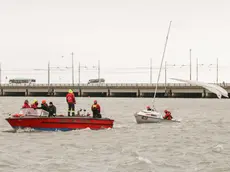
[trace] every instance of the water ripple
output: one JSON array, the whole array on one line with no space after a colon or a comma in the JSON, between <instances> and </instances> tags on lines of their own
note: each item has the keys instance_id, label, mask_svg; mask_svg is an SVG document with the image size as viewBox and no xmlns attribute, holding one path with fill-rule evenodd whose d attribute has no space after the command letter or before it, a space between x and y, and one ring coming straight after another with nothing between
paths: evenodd
<instances>
[{"instance_id":1,"label":"water ripple","mask_svg":"<svg viewBox=\"0 0 230 172\"><path fill-rule=\"evenodd\" d=\"M136 124L133 113L145 107L152 100L147 98L142 99L116 98L98 98L98 102L102 105L104 114L115 119L114 129L95 131L88 129L65 132L40 132L29 129L21 130L14 132L9 125L4 119L8 114L18 110L16 106L20 107L25 98L18 98L8 97L6 98L0 98L2 117L0 121L0 167L3 171L24 172L42 172L47 171L51 172L56 171L64 172L87 171L114 172L140 171L147 172L184 172L205 171L209 172L222 171L230 171L230 136L230 116L228 115L229 99L221 101L214 99L175 99L159 99L156 101L158 109L162 111L167 108L172 111L174 118L181 119L181 123ZM65 113L66 104L64 103L63 98L57 98L49 97L48 99L56 104L60 113ZM77 98L78 103L77 106L82 106L86 107L94 100L90 98ZM43 98L37 98L40 102Z\"/></svg>"}]
</instances>

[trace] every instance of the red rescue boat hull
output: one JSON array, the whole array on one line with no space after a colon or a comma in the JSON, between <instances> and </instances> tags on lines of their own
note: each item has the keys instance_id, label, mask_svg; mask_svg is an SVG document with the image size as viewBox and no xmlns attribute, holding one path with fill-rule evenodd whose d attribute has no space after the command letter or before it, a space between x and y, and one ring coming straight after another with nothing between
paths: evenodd
<instances>
[{"instance_id":1,"label":"red rescue boat hull","mask_svg":"<svg viewBox=\"0 0 230 172\"><path fill-rule=\"evenodd\" d=\"M98 129L102 129L113 128L113 126L114 120L107 118L102 118L82 117L54 117L35 117L26 116L22 117L12 117L6 118L6 119L11 126L15 129L24 128L31 128L37 130L54 131L58 130L65 131L88 128L98 130Z\"/></svg>"}]
</instances>

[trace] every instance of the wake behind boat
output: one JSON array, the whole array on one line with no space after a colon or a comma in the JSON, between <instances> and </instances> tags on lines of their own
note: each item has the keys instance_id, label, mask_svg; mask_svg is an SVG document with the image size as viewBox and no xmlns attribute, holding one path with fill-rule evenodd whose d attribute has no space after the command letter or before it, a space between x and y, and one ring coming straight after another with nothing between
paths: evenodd
<instances>
[{"instance_id":1,"label":"wake behind boat","mask_svg":"<svg viewBox=\"0 0 230 172\"><path fill-rule=\"evenodd\" d=\"M25 108L26 109L21 109L19 113L11 115L9 116L11 117L6 118L7 122L16 130L18 129L31 128L37 130L51 131L55 131L59 130L61 131L65 131L88 128L96 130L101 129L113 128L113 126L114 120L107 118L95 118L88 116L72 116L70 117L62 115L59 115L55 117L48 117L49 113L48 112L41 109Z\"/></svg>"}]
</instances>

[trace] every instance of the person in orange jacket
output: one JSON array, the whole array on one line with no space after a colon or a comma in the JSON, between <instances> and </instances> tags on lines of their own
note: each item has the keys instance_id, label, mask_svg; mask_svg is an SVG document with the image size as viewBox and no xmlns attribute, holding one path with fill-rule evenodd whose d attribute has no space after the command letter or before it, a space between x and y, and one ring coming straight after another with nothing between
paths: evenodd
<instances>
[{"instance_id":1,"label":"person in orange jacket","mask_svg":"<svg viewBox=\"0 0 230 172\"><path fill-rule=\"evenodd\" d=\"M163 111L165 112L165 116L162 118L169 120L171 120L173 118L170 111L167 110Z\"/></svg>"},{"instance_id":2,"label":"person in orange jacket","mask_svg":"<svg viewBox=\"0 0 230 172\"><path fill-rule=\"evenodd\" d=\"M100 115L101 109L101 108L99 104L98 105L97 100L94 100L94 103L91 107L91 109L93 113L93 118L101 118L101 113Z\"/></svg>"},{"instance_id":3,"label":"person in orange jacket","mask_svg":"<svg viewBox=\"0 0 230 172\"><path fill-rule=\"evenodd\" d=\"M74 94L72 90L70 88L66 96L66 100L68 105L68 115L69 117L72 110L72 116L75 116L75 106L76 102Z\"/></svg>"},{"instance_id":4,"label":"person in orange jacket","mask_svg":"<svg viewBox=\"0 0 230 172\"><path fill-rule=\"evenodd\" d=\"M46 104L46 100L42 100L41 107L40 107L37 109L42 109L48 112L49 112L49 108L47 102Z\"/></svg>"}]
</instances>

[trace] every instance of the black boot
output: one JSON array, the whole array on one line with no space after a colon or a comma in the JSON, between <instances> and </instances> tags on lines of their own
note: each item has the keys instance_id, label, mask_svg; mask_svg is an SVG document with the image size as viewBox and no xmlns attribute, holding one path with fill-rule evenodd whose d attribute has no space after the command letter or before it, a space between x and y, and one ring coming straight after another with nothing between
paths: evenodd
<instances>
[{"instance_id":1,"label":"black boot","mask_svg":"<svg viewBox=\"0 0 230 172\"><path fill-rule=\"evenodd\" d=\"M68 116L70 116L70 112L68 112Z\"/></svg>"}]
</instances>

